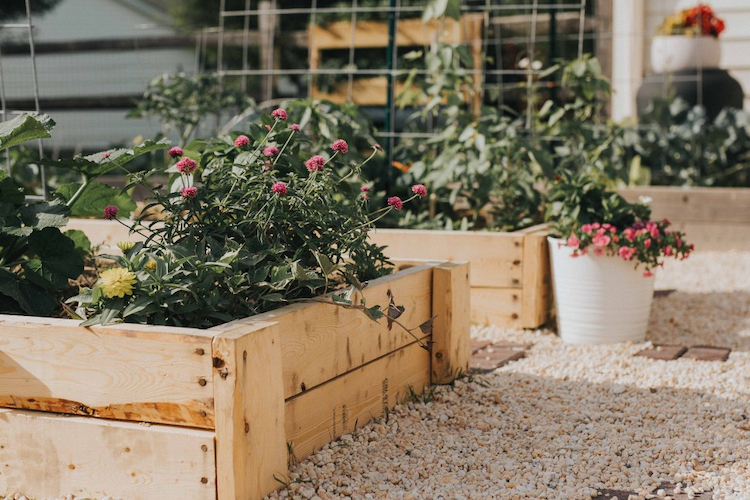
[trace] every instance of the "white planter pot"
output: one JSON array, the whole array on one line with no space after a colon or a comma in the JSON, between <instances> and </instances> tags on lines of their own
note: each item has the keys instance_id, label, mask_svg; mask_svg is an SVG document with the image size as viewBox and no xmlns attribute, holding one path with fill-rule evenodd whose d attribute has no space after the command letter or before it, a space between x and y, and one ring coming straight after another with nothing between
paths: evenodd
<instances>
[{"instance_id":1,"label":"white planter pot","mask_svg":"<svg viewBox=\"0 0 750 500\"><path fill-rule=\"evenodd\" d=\"M721 47L718 38L710 36L691 37L685 36L657 36L652 39L651 50L651 67L655 73L665 73L702 68L710 69L719 67L721 56Z\"/></svg>"},{"instance_id":2,"label":"white planter pot","mask_svg":"<svg viewBox=\"0 0 750 500\"><path fill-rule=\"evenodd\" d=\"M634 268L634 262L625 261L615 256L596 256L591 253L574 258L570 247L559 245L560 239L548 237L549 244L557 318L558 332L563 342L579 344L602 344L628 341L641 342L645 340L653 295L654 277L643 277L643 267Z\"/></svg>"}]
</instances>

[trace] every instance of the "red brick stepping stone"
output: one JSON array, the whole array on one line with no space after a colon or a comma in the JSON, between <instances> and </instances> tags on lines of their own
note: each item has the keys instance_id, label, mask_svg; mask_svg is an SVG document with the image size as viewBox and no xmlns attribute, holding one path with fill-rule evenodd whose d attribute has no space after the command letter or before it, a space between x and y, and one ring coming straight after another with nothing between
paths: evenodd
<instances>
[{"instance_id":1,"label":"red brick stepping stone","mask_svg":"<svg viewBox=\"0 0 750 500\"><path fill-rule=\"evenodd\" d=\"M687 350L683 357L699 360L708 361L726 361L731 351L731 348L704 346L693 346Z\"/></svg>"},{"instance_id":2,"label":"red brick stepping stone","mask_svg":"<svg viewBox=\"0 0 750 500\"><path fill-rule=\"evenodd\" d=\"M488 372L503 366L509 362L517 360L525 357L525 350L530 346L521 344L495 344L493 345L487 345L481 349L473 352L470 364L471 369L477 371Z\"/></svg>"},{"instance_id":3,"label":"red brick stepping stone","mask_svg":"<svg viewBox=\"0 0 750 500\"><path fill-rule=\"evenodd\" d=\"M635 356L640 356L653 359L666 360L674 360L685 354L689 350L685 347L676 345L654 345L653 347L639 351Z\"/></svg>"}]
</instances>

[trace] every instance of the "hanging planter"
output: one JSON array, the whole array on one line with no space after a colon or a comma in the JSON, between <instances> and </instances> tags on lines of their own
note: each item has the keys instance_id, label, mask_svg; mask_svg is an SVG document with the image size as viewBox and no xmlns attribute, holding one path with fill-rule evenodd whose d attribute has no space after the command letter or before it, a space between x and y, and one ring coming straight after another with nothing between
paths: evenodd
<instances>
[{"instance_id":1,"label":"hanging planter","mask_svg":"<svg viewBox=\"0 0 750 500\"><path fill-rule=\"evenodd\" d=\"M552 270L558 330L563 342L579 344L599 344L628 341L641 342L645 340L653 295L654 275L644 276L643 271L635 269L632 263L624 260L618 256L587 254L571 258L574 250L558 238L548 237Z\"/></svg>"}]
</instances>

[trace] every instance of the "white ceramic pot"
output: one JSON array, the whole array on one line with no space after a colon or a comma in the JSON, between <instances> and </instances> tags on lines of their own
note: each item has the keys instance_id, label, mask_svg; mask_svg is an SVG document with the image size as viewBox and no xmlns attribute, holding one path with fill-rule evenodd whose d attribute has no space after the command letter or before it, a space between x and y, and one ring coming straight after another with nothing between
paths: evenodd
<instances>
[{"instance_id":1,"label":"white ceramic pot","mask_svg":"<svg viewBox=\"0 0 750 500\"><path fill-rule=\"evenodd\" d=\"M674 36L655 36L652 41L651 48L651 66L653 71L657 73L665 73L702 68L710 69L719 67L721 56L721 47L717 38L710 36L691 37L678 35Z\"/></svg>"},{"instance_id":2,"label":"white ceramic pot","mask_svg":"<svg viewBox=\"0 0 750 500\"><path fill-rule=\"evenodd\" d=\"M641 342L645 340L653 295L654 277L643 277L643 266L635 270L633 262L626 261L616 256L596 256L590 252L584 256L572 257L572 250L556 238L548 237L549 242L558 330L561 339L567 343L584 344L602 344L628 341Z\"/></svg>"}]
</instances>

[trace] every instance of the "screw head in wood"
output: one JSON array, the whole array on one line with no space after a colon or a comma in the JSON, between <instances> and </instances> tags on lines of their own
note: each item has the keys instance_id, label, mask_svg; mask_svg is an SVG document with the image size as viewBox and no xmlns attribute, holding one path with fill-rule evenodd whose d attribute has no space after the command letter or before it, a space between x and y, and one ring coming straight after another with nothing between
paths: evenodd
<instances>
[{"instance_id":1,"label":"screw head in wood","mask_svg":"<svg viewBox=\"0 0 750 500\"><path fill-rule=\"evenodd\" d=\"M198 382L200 386L206 386L207 384L207 382L205 378L200 378Z\"/></svg>"}]
</instances>

